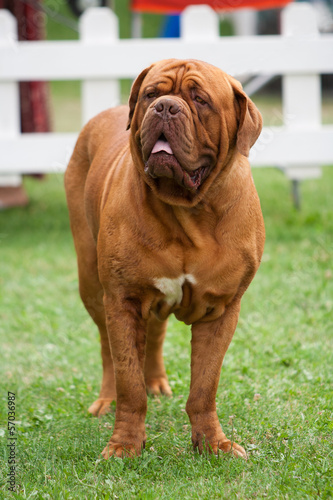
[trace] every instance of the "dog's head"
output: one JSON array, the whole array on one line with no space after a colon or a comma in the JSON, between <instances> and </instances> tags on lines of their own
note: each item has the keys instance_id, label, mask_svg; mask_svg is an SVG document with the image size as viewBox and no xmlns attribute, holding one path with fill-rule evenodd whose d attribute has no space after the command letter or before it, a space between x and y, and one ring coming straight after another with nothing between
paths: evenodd
<instances>
[{"instance_id":1,"label":"dog's head","mask_svg":"<svg viewBox=\"0 0 333 500\"><path fill-rule=\"evenodd\" d=\"M193 206L199 202L220 173L230 161L235 152L248 156L251 147L259 136L262 126L262 118L254 104L245 94L239 82L212 65L200 61L171 59L161 61L144 70L135 81L132 87L129 103L129 126L131 130L131 149L137 166L147 182L160 199L170 204Z\"/></svg>"}]
</instances>

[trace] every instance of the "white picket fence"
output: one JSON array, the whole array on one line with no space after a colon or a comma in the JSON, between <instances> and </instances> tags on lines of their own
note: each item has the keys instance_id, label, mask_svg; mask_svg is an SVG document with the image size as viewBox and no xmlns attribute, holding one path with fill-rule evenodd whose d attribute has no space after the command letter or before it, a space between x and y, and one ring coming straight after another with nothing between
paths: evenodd
<instances>
[{"instance_id":1,"label":"white picket fence","mask_svg":"<svg viewBox=\"0 0 333 500\"><path fill-rule=\"evenodd\" d=\"M333 35L319 35L314 12L309 4L302 3L289 5L282 14L282 36L220 37L218 31L218 16L207 6L188 7L181 17L181 39L119 39L117 17L108 8L90 9L80 18L80 41L54 41L20 42L16 40L15 20L8 11L0 10L0 175L51 172L64 172L77 137L77 133L50 133L20 134L18 81L45 80L82 80L82 111L83 123L102 110L120 103L119 78L133 78L145 67L157 60L173 57L202 59L219 67L233 76L240 77L245 74L283 75L283 126L265 126L259 139L251 151L250 159L253 166L277 166L284 169L289 179L298 180L318 176L322 165L333 164L333 125L321 125L321 95L320 74L333 73Z\"/></svg>"}]
</instances>

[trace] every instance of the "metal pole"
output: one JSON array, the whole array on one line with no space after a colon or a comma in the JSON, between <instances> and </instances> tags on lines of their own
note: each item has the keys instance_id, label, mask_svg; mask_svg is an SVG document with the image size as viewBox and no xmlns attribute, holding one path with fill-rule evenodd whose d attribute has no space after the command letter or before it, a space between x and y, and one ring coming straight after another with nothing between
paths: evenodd
<instances>
[{"instance_id":1,"label":"metal pole","mask_svg":"<svg viewBox=\"0 0 333 500\"><path fill-rule=\"evenodd\" d=\"M292 196L293 202L295 209L299 211L301 208L300 189L300 181L298 180L292 180Z\"/></svg>"}]
</instances>

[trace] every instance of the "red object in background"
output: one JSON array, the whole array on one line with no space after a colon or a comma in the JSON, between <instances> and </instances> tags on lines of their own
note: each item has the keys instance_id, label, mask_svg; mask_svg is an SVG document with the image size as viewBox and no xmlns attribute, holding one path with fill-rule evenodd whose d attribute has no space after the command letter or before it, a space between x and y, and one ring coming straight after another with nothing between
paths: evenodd
<instances>
[{"instance_id":1,"label":"red object in background","mask_svg":"<svg viewBox=\"0 0 333 500\"><path fill-rule=\"evenodd\" d=\"M131 9L136 12L147 12L165 14L178 14L188 6L191 5L199 5L206 4L210 6L215 10L220 11L229 11L242 8L251 8L259 10L283 7L293 0L132 0Z\"/></svg>"},{"instance_id":2,"label":"red object in background","mask_svg":"<svg viewBox=\"0 0 333 500\"><path fill-rule=\"evenodd\" d=\"M20 82L20 90L21 128L22 132L49 132L51 127L48 106L48 84L45 82ZM16 18L18 26L18 40L41 40L45 38L44 33L44 27L45 21L43 12L38 7L39 0L30 3L22 0L0 0L0 8L9 9Z\"/></svg>"}]
</instances>

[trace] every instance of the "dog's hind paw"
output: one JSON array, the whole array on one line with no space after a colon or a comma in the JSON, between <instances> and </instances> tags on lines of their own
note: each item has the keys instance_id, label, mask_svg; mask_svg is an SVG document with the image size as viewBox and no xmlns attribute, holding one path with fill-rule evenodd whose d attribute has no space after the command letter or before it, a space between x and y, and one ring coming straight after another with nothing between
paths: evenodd
<instances>
[{"instance_id":1,"label":"dog's hind paw","mask_svg":"<svg viewBox=\"0 0 333 500\"><path fill-rule=\"evenodd\" d=\"M172 392L170 386L168 382L167 377L160 377L156 378L150 378L146 380L146 389L148 394L156 395L160 395L162 394L167 396L171 396Z\"/></svg>"},{"instance_id":2,"label":"dog's hind paw","mask_svg":"<svg viewBox=\"0 0 333 500\"><path fill-rule=\"evenodd\" d=\"M110 405L114 398L99 398L89 407L88 412L95 416L99 417L108 413L112 410L111 409Z\"/></svg>"},{"instance_id":3,"label":"dog's hind paw","mask_svg":"<svg viewBox=\"0 0 333 500\"><path fill-rule=\"evenodd\" d=\"M120 458L126 458L124 457L133 458L140 455L142 451L145 447L145 440L140 445L139 443L133 444L129 444L113 443L111 440L101 453L106 460L113 456Z\"/></svg>"}]
</instances>

